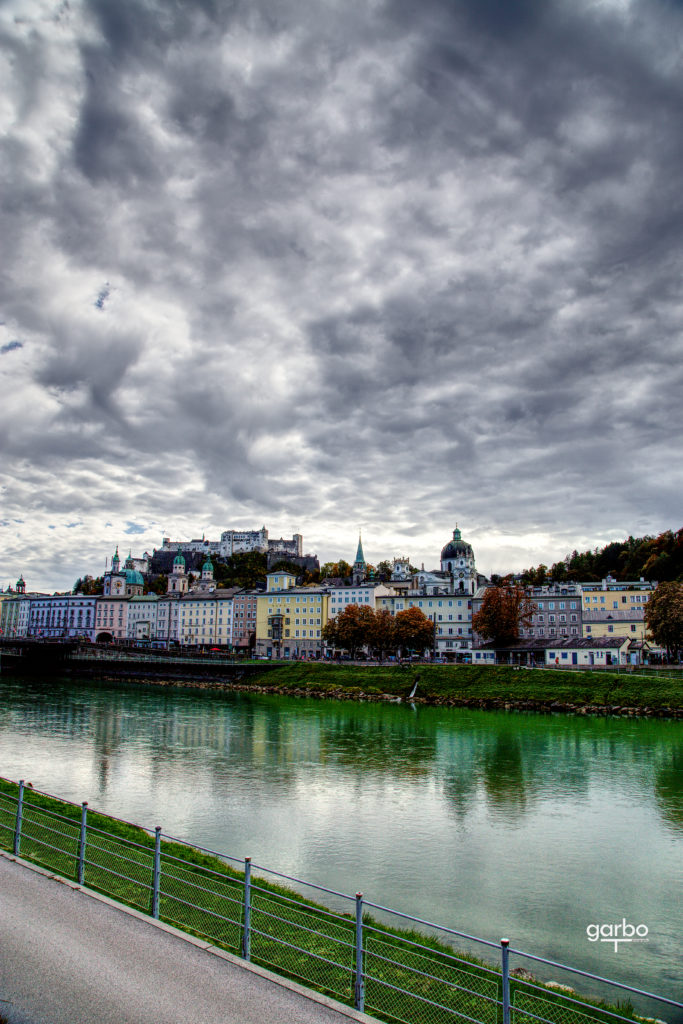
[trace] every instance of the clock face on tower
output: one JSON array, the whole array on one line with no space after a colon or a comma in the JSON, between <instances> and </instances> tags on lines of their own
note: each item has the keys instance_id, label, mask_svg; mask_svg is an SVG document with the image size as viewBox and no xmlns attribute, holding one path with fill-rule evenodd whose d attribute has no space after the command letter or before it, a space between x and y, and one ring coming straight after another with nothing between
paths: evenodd
<instances>
[{"instance_id":1,"label":"clock face on tower","mask_svg":"<svg viewBox=\"0 0 683 1024\"><path fill-rule=\"evenodd\" d=\"M461 578L464 578L465 573L461 571L459 574L460 579Z\"/></svg>"}]
</instances>

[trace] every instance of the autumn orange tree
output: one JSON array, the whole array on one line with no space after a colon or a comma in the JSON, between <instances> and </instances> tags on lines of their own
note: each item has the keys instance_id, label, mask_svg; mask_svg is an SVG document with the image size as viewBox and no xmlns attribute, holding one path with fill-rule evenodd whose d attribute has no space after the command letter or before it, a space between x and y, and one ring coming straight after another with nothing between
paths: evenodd
<instances>
[{"instance_id":1,"label":"autumn orange tree","mask_svg":"<svg viewBox=\"0 0 683 1024\"><path fill-rule=\"evenodd\" d=\"M485 640L503 645L513 643L520 638L520 628L529 628L536 606L528 597L524 589L504 579L500 585L488 588L485 593L480 611L473 616L472 623L473 630Z\"/></svg>"},{"instance_id":2,"label":"autumn orange tree","mask_svg":"<svg viewBox=\"0 0 683 1024\"><path fill-rule=\"evenodd\" d=\"M434 623L418 608L413 607L396 613L395 620L395 632L396 646L404 653L410 650L422 654L427 648L431 648L434 642Z\"/></svg>"},{"instance_id":3,"label":"autumn orange tree","mask_svg":"<svg viewBox=\"0 0 683 1024\"><path fill-rule=\"evenodd\" d=\"M374 612L370 607L354 605L347 606L336 616L327 623L323 629L322 634L323 640L329 645L347 650L352 658L361 649L370 642L375 618Z\"/></svg>"},{"instance_id":4,"label":"autumn orange tree","mask_svg":"<svg viewBox=\"0 0 683 1024\"><path fill-rule=\"evenodd\" d=\"M386 655L395 653L396 647L396 625L394 616L386 609L381 609L375 612L374 621L369 640L370 645L381 662Z\"/></svg>"}]
</instances>

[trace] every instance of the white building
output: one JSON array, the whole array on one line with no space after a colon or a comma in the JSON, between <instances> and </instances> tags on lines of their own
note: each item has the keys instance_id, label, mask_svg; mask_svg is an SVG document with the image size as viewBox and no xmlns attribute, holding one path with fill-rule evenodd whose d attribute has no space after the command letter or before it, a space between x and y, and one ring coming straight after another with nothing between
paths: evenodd
<instances>
[{"instance_id":1,"label":"white building","mask_svg":"<svg viewBox=\"0 0 683 1024\"><path fill-rule=\"evenodd\" d=\"M57 594L50 596L30 597L29 602L27 636L50 638L81 638L94 639L96 628L95 624L97 598L93 596L62 594Z\"/></svg>"},{"instance_id":2,"label":"white building","mask_svg":"<svg viewBox=\"0 0 683 1024\"><path fill-rule=\"evenodd\" d=\"M462 539L461 532L456 525L452 538L441 551L440 570L425 570L424 566L413 575L410 570L410 563L407 557L394 560L394 570L389 584L394 594L377 597L377 609L385 609L393 613L416 607L434 623L433 653L448 660L461 659L472 647L472 601L479 581L472 546Z\"/></svg>"},{"instance_id":3,"label":"white building","mask_svg":"<svg viewBox=\"0 0 683 1024\"><path fill-rule=\"evenodd\" d=\"M128 601L128 606L126 632L127 639L135 641L149 641L157 638L158 629L157 616L157 608L160 598L155 594L150 594L131 597Z\"/></svg>"},{"instance_id":4,"label":"white building","mask_svg":"<svg viewBox=\"0 0 683 1024\"><path fill-rule=\"evenodd\" d=\"M393 590L385 584L368 582L353 586L323 586L329 594L328 614L331 619L350 605L355 605L369 607L376 611L378 606L377 602L379 598L393 595Z\"/></svg>"},{"instance_id":5,"label":"white building","mask_svg":"<svg viewBox=\"0 0 683 1024\"><path fill-rule=\"evenodd\" d=\"M232 588L206 592L196 592L183 595L178 602L178 639L181 646L227 646L232 644L232 600L237 588Z\"/></svg>"},{"instance_id":6,"label":"white building","mask_svg":"<svg viewBox=\"0 0 683 1024\"><path fill-rule=\"evenodd\" d=\"M269 540L268 531L264 524L260 530L226 530L221 533L220 541L212 541L204 538L187 541L172 541L167 537L162 538L162 550L176 549L184 551L199 552L209 555L218 555L225 558L238 553L255 552L280 552L285 555L303 556L303 539L301 534L293 534L292 538L281 538Z\"/></svg>"}]
</instances>

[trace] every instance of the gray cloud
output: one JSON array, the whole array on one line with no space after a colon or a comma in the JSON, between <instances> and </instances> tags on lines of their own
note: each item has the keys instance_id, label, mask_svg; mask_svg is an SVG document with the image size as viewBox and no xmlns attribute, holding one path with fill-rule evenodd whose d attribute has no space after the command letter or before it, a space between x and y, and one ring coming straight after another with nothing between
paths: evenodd
<instances>
[{"instance_id":1,"label":"gray cloud","mask_svg":"<svg viewBox=\"0 0 683 1024\"><path fill-rule=\"evenodd\" d=\"M405 553L430 565L458 520L489 571L559 558L570 548L680 525L681 262L683 109L678 57L683 11L661 0L595 4L562 0L360 4L170 3L93 0L80 9L38 1L21 19L0 16L0 44L15 71L2 85L7 121L0 136L0 231L10 258L0 272L0 353L15 353L0 367L3 512L27 519L4 550L7 572L44 571L29 552L50 525L51 585L65 584L101 564L114 536L135 527L141 545L159 544L162 530L187 534L265 522L277 534L299 529L323 558L348 557L361 519L370 559Z\"/></svg>"}]
</instances>

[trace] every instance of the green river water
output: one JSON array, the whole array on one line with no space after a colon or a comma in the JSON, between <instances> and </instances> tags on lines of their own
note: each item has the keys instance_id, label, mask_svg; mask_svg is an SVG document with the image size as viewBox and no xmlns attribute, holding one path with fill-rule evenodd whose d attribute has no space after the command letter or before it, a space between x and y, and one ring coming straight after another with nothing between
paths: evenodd
<instances>
[{"instance_id":1,"label":"green river water","mask_svg":"<svg viewBox=\"0 0 683 1024\"><path fill-rule=\"evenodd\" d=\"M369 900L494 941L506 935L514 946L677 999L683 990L683 724L672 721L481 711L325 701L183 690L34 681L0 676L0 776L31 781L36 788L146 826L162 825L165 833L351 894L361 889ZM623 921L648 927L647 941L618 947L588 940L588 925Z\"/></svg>"}]
</instances>

